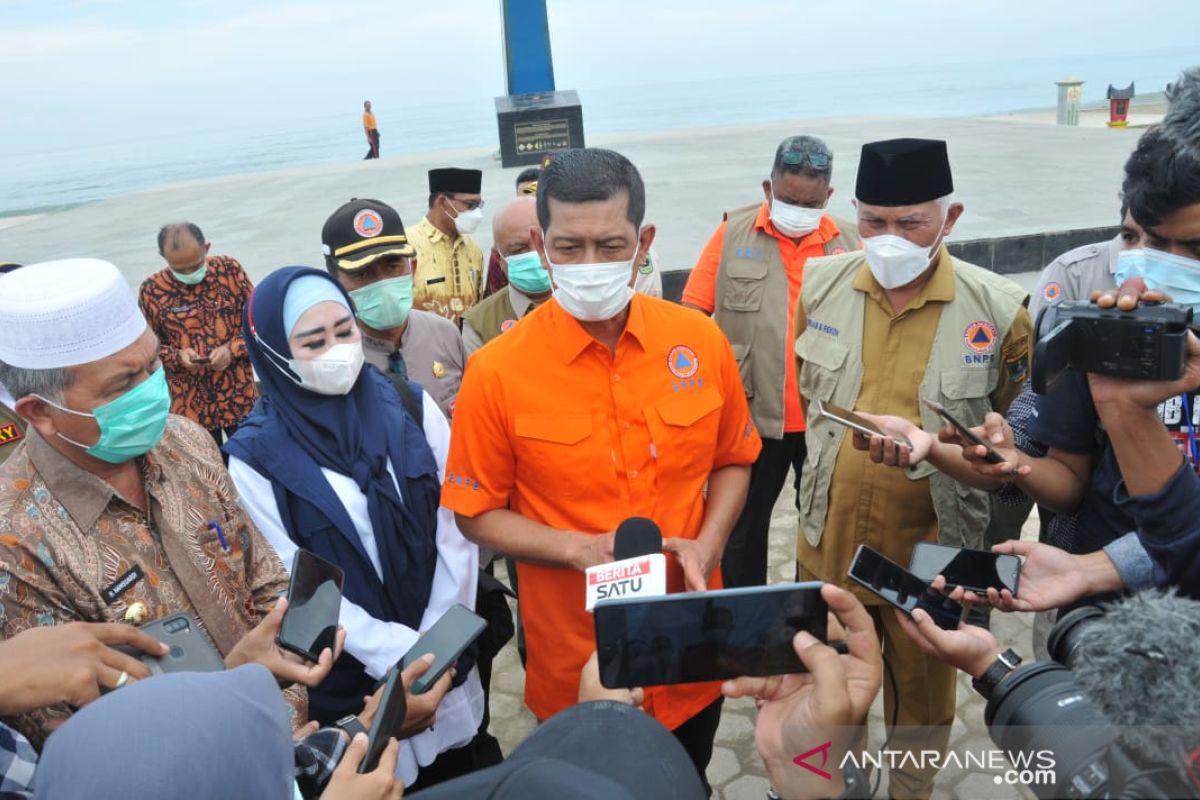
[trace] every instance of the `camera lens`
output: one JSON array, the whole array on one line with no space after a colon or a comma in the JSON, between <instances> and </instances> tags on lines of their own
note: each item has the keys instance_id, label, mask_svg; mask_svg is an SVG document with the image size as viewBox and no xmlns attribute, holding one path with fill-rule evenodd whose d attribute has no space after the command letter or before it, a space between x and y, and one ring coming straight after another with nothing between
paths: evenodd
<instances>
[{"instance_id":1,"label":"camera lens","mask_svg":"<svg viewBox=\"0 0 1200 800\"><path fill-rule=\"evenodd\" d=\"M1047 649L1053 660L1069 668L1074 666L1075 658L1083 633L1091 622L1104 616L1104 609L1095 605L1087 605L1072 610L1059 618L1050 633L1047 642Z\"/></svg>"}]
</instances>

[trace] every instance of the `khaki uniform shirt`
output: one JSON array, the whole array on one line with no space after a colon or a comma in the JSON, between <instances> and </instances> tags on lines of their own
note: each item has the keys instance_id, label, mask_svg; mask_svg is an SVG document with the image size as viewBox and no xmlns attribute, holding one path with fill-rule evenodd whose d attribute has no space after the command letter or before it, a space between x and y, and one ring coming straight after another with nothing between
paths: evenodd
<instances>
[{"instance_id":1,"label":"khaki uniform shirt","mask_svg":"<svg viewBox=\"0 0 1200 800\"><path fill-rule=\"evenodd\" d=\"M425 217L406 231L408 238L416 250L417 263L414 278L414 308L432 312L448 319L458 325L462 312L474 305L482 296L484 265L483 253L469 235L461 234L452 241Z\"/></svg>"},{"instance_id":2,"label":"khaki uniform shirt","mask_svg":"<svg viewBox=\"0 0 1200 800\"><path fill-rule=\"evenodd\" d=\"M389 341L363 333L363 345L366 361L385 373L399 374L421 385L449 419L452 415L467 357L462 338L454 324L432 313L413 309L410 314L398 349Z\"/></svg>"},{"instance_id":3,"label":"khaki uniform shirt","mask_svg":"<svg viewBox=\"0 0 1200 800\"><path fill-rule=\"evenodd\" d=\"M477 331L469 321L464 318L462 330L462 336L466 353L468 357L493 338L503 332L504 327L491 331ZM509 284L504 287L503 291L507 292L509 302L515 314L514 321L523 318L534 305L530 297ZM485 298L484 303L490 302L491 298Z\"/></svg>"},{"instance_id":4,"label":"khaki uniform shirt","mask_svg":"<svg viewBox=\"0 0 1200 800\"><path fill-rule=\"evenodd\" d=\"M824 536L817 548L798 536L797 558L806 575L848 586L867 604L882 604L882 600L845 579L854 553L860 544L866 544L902 566L908 566L914 544L920 541L936 542L938 523L927 479L912 480L899 468L871 463L867 453L854 449L850 434L844 438L835 463ZM937 268L915 299L899 314L892 313L884 292L865 263L853 282L853 290L867 293L862 332L863 381L856 408L866 412L902 416L920 426L919 387L923 379L943 304L953 299L955 286L952 268L943 247ZM1030 348L1031 323L1027 314L1019 313L1001 347L1004 362L1019 360ZM1002 413L1021 390L1022 382L1012 382L1008 370L1001 370L999 382L990 397L993 407ZM796 313L795 330L802 333L808 326L802 303Z\"/></svg>"},{"instance_id":5,"label":"khaki uniform shirt","mask_svg":"<svg viewBox=\"0 0 1200 800\"><path fill-rule=\"evenodd\" d=\"M193 422L172 415L161 442L141 460L149 515L120 496L109 484L72 463L31 429L24 445L0 467L0 635L7 639L31 627L77 621L146 623L179 612L192 614L223 656L266 614L288 587L288 575L276 554L242 510L237 494L210 434ZM73 712L65 703L4 720L39 747L54 725ZM298 711L297 722L304 723L306 694L303 689L290 689L284 694ZM220 525L229 549L225 548L211 522Z\"/></svg>"}]
</instances>

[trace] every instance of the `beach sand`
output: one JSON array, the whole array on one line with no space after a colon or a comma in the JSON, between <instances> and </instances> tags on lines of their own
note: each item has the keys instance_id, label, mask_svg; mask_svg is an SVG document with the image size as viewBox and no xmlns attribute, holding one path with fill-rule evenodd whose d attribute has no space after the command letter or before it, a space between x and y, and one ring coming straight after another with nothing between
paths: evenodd
<instances>
[{"instance_id":1,"label":"beach sand","mask_svg":"<svg viewBox=\"0 0 1200 800\"><path fill-rule=\"evenodd\" d=\"M851 117L589 137L588 145L614 148L628 155L639 168L647 185L647 222L657 225L656 249L665 269L689 269L726 210L760 201L777 142L789 135L805 133L823 137L835 152L833 214L850 217L858 153L863 142L901 136L936 137L948 140L958 199L967 207L950 241L1115 225L1122 165L1141 131L1098 127L1063 127L1021 120ZM215 252L239 258L254 280L289 263L321 266L320 230L327 216L350 197L375 197L395 206L410 225L427 209L427 168L449 165L483 168L488 216L512 195L516 169L501 169L491 149L477 148L199 180L161 187L44 215L0 220L0 259L27 263L70 256L94 256L114 261L134 286L162 266L154 240L163 223L190 219L203 229ZM490 246L490 227L484 225L475 238L485 250Z\"/></svg>"}]
</instances>

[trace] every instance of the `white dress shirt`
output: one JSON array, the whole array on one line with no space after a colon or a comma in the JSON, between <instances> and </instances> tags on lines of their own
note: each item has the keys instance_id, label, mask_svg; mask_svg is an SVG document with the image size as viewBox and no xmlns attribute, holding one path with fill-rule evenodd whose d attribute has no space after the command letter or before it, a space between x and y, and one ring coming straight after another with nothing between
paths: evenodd
<instances>
[{"instance_id":1,"label":"white dress shirt","mask_svg":"<svg viewBox=\"0 0 1200 800\"><path fill-rule=\"evenodd\" d=\"M415 780L419 767L430 764L441 752L464 745L473 738L482 720L484 696L477 668L473 669L466 682L446 695L438 707L435 727L402 741L396 775L407 785ZM437 562L428 603L420 624L420 631L428 630L456 602L474 610L477 584L478 549L459 532L452 511L440 506L437 513ZM378 680L405 654L417 639L420 632L402 624L378 620L343 596L340 609L340 622L347 631L345 649L363 664L367 673ZM271 482L238 458L230 457L229 472L240 495L240 503L289 569L298 548L283 526ZM383 578L378 548L369 517L367 499L352 478L322 467L322 473L343 504L379 577ZM447 420L429 394L422 391L425 434L437 462L439 480L444 480L450 433ZM395 473L390 462L387 468L395 481Z\"/></svg>"}]
</instances>

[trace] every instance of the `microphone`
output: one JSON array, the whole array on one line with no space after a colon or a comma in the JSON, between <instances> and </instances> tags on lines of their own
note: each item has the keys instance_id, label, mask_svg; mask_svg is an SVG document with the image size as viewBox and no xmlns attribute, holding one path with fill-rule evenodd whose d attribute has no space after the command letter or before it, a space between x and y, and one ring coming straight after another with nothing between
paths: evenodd
<instances>
[{"instance_id":1,"label":"microphone","mask_svg":"<svg viewBox=\"0 0 1200 800\"><path fill-rule=\"evenodd\" d=\"M1080 688L1107 719L1122 729L1122 739L1137 753L1148 760L1182 759L1189 750L1200 746L1200 646L1200 601L1157 590L1147 590L1107 607L1107 613L1088 624L1081 634L1070 665Z\"/></svg>"},{"instance_id":2,"label":"microphone","mask_svg":"<svg viewBox=\"0 0 1200 800\"><path fill-rule=\"evenodd\" d=\"M662 536L659 527L652 520L641 517L632 517L620 522L614 536L614 562L586 568L586 610L590 612L598 601L616 598L652 597L666 594L666 559L662 552Z\"/></svg>"}]
</instances>

